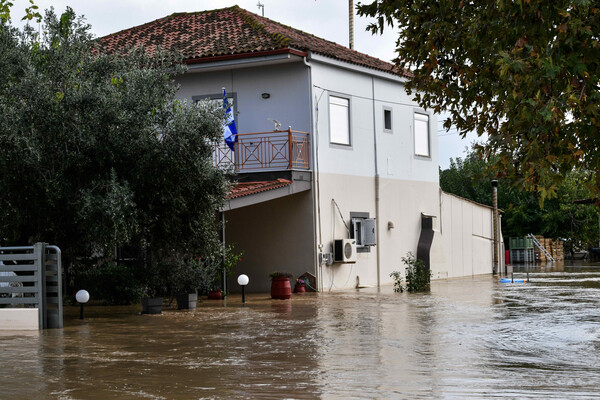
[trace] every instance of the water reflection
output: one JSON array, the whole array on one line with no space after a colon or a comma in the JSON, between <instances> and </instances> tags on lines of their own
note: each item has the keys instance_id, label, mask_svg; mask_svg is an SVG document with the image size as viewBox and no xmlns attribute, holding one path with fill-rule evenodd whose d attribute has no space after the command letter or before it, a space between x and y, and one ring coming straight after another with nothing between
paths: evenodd
<instances>
[{"instance_id":1,"label":"water reflection","mask_svg":"<svg viewBox=\"0 0 600 400\"><path fill-rule=\"evenodd\" d=\"M596 355L600 347L600 266L563 265L530 269L530 284L502 284L490 276L434 282L430 294L395 294L390 288L296 296L290 301L270 300L266 295L250 294L244 307L235 295L222 302L203 301L195 312L169 310L160 315L138 315L139 307L87 307L85 321L79 321L77 307L67 309L65 329L30 333L0 333L0 399L95 399L118 398L147 399L271 399L492 398L593 398L600 395L600 361Z\"/></svg>"}]
</instances>

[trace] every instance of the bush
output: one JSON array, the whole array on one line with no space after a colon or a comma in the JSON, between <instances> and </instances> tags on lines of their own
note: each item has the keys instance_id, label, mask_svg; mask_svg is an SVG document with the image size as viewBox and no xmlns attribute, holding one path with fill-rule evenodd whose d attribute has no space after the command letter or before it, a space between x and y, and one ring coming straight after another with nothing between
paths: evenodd
<instances>
[{"instance_id":1,"label":"bush","mask_svg":"<svg viewBox=\"0 0 600 400\"><path fill-rule=\"evenodd\" d=\"M405 269L405 274L406 284L400 272L396 271L392 272L390 275L394 280L394 292L402 292L406 290L410 292L414 292L425 291L429 289L431 273L427 269L423 261L415 258L412 252L408 252L406 257L402 257L402 262L407 266Z\"/></svg>"},{"instance_id":2,"label":"bush","mask_svg":"<svg viewBox=\"0 0 600 400\"><path fill-rule=\"evenodd\" d=\"M145 283L139 267L121 264L107 263L86 269L78 274L75 278L75 283L77 288L87 290L90 294L91 299L98 300L102 300L108 304L113 305L123 305L134 304L139 302L145 290Z\"/></svg>"}]
</instances>

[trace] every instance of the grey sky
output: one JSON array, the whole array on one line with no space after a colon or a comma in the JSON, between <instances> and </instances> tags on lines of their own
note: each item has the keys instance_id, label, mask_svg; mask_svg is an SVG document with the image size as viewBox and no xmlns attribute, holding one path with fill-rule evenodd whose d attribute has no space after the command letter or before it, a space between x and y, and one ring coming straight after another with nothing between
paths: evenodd
<instances>
[{"instance_id":1,"label":"grey sky","mask_svg":"<svg viewBox=\"0 0 600 400\"><path fill-rule=\"evenodd\" d=\"M257 0L122 0L118 1L98 0L33 0L43 10L53 6L59 14L69 5L79 15L84 14L95 36L102 36L158 19L176 12L193 12L228 7L236 4L249 11L261 14L261 10L257 6ZM343 45L348 46L348 0L260 0L264 7L264 15L268 18ZM393 59L396 37L393 30L389 29L381 36L374 36L367 32L368 19L355 16L355 49L386 61ZM460 141L457 134L448 134L442 130L440 122L440 128L433 134L444 135L439 137L440 164L442 168L447 168L449 157L461 156L464 149L473 139ZM16 23L23 17L25 8L29 5L29 0L13 0L12 19ZM371 0L363 0L366 4Z\"/></svg>"}]
</instances>

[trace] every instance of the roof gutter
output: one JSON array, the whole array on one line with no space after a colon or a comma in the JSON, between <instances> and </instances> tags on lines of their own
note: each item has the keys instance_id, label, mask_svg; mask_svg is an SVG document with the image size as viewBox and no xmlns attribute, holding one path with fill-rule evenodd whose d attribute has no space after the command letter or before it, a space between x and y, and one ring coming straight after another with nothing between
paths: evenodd
<instances>
[{"instance_id":1,"label":"roof gutter","mask_svg":"<svg viewBox=\"0 0 600 400\"><path fill-rule=\"evenodd\" d=\"M258 57L263 57L267 56L285 54L289 54L298 56L305 57L309 54L306 52L290 48L284 48L278 49L245 53L231 54L206 57L202 57L183 60L188 65L222 61Z\"/></svg>"},{"instance_id":2,"label":"roof gutter","mask_svg":"<svg viewBox=\"0 0 600 400\"><path fill-rule=\"evenodd\" d=\"M337 60L333 58L316 53L310 51L310 60L313 62L332 65L344 69L362 73L381 78L402 83L408 82L409 78L396 74L392 72L388 72L351 63L345 61Z\"/></svg>"}]
</instances>

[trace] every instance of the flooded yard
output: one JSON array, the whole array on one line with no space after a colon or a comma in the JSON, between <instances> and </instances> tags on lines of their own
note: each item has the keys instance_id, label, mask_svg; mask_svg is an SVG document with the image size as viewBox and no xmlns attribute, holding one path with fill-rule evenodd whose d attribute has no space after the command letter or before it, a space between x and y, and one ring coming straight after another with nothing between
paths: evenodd
<instances>
[{"instance_id":1,"label":"flooded yard","mask_svg":"<svg viewBox=\"0 0 600 400\"><path fill-rule=\"evenodd\" d=\"M295 295L291 301L270 300L267 295L249 295L244 307L239 296L230 296L227 301L203 301L194 312L167 310L161 315L138 315L140 307L87 307L85 321L78 320L78 307L66 308L64 329L29 333L0 332L0 399L402 399L523 398L556 399L599 398L600 392L600 266L562 266L531 269L531 283L502 284L493 276L433 282L430 294L395 294L391 287L319 294Z\"/></svg>"}]
</instances>

